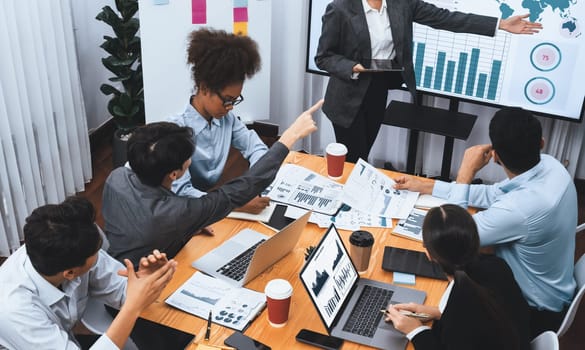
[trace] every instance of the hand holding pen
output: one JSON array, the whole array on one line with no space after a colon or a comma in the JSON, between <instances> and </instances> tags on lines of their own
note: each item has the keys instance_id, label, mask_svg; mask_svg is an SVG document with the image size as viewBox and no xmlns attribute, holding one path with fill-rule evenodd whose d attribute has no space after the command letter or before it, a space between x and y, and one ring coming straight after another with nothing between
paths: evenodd
<instances>
[{"instance_id":1,"label":"hand holding pen","mask_svg":"<svg viewBox=\"0 0 585 350\"><path fill-rule=\"evenodd\" d=\"M398 312L402 315L410 317L416 318L422 321L422 322L429 321L432 317L431 315L424 313L418 313L406 310L398 310ZM379 311L383 313L386 315L388 314L388 310L384 309L383 309Z\"/></svg>"},{"instance_id":2,"label":"hand holding pen","mask_svg":"<svg viewBox=\"0 0 585 350\"><path fill-rule=\"evenodd\" d=\"M385 310L381 310L385 315L385 320L388 322L392 322L394 328L403 333L407 334L419 327L423 325L420 319L412 316L406 316L396 308L391 305Z\"/></svg>"}]
</instances>

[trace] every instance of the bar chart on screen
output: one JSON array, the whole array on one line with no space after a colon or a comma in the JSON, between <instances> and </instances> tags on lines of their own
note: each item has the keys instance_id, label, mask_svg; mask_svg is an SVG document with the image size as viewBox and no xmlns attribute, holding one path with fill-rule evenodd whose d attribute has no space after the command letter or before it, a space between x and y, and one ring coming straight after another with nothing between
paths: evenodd
<instances>
[{"instance_id":1,"label":"bar chart on screen","mask_svg":"<svg viewBox=\"0 0 585 350\"><path fill-rule=\"evenodd\" d=\"M501 95L503 77L510 43L509 35L505 34L494 37L488 37L466 34L459 34L433 29L426 26L415 24L414 28L413 43L414 69L418 89L440 92L473 99L478 99L485 102L498 103Z\"/></svg>"}]
</instances>

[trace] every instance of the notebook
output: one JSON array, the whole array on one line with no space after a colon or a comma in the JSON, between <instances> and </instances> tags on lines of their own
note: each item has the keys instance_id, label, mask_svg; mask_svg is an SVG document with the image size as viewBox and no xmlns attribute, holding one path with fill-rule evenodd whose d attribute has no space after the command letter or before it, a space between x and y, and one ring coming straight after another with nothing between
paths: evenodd
<instances>
[{"instance_id":1,"label":"notebook","mask_svg":"<svg viewBox=\"0 0 585 350\"><path fill-rule=\"evenodd\" d=\"M433 262L428 259L425 253L393 247L385 247L382 265L382 269L389 271L396 271L406 273L443 280L447 280L447 278L439 264Z\"/></svg>"},{"instance_id":2,"label":"notebook","mask_svg":"<svg viewBox=\"0 0 585 350\"><path fill-rule=\"evenodd\" d=\"M289 253L296 245L302 232L306 225L311 214L309 211L272 236L265 235L250 229L243 230L203 256L191 264L193 267L207 274L226 281L234 285L242 286Z\"/></svg>"},{"instance_id":3,"label":"notebook","mask_svg":"<svg viewBox=\"0 0 585 350\"><path fill-rule=\"evenodd\" d=\"M300 278L329 334L350 341L374 347L388 349L404 349L408 342L407 338L393 327L391 323L386 323L380 310L385 308L390 304L414 302L422 304L426 297L426 293L418 290L402 287L367 279L360 277L352 262L335 226L331 225L319 244L308 259L300 273Z\"/></svg>"}]
</instances>

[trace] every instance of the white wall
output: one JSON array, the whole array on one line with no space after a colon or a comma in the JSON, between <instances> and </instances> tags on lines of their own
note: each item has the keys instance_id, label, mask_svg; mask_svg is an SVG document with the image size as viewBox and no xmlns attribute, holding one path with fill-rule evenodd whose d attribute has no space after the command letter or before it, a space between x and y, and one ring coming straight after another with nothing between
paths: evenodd
<instances>
[{"instance_id":1,"label":"white wall","mask_svg":"<svg viewBox=\"0 0 585 350\"><path fill-rule=\"evenodd\" d=\"M101 11L102 7L108 5L115 9L114 0L93 0L91 1L72 1L73 20L77 51L83 94L85 102L88 126L90 131L98 127L107 121L110 117L106 108L109 98L101 93L99 89L100 85L108 82L108 78L113 75L101 64L101 58L108 54L98 46L103 42L103 35L113 35L110 27L104 23L95 19L96 15Z\"/></svg>"},{"instance_id":2,"label":"white wall","mask_svg":"<svg viewBox=\"0 0 585 350\"><path fill-rule=\"evenodd\" d=\"M272 0L272 14L271 49L270 65L265 59L262 70L270 70L270 94L262 97L270 100L269 120L280 125L281 132L292 122L297 115L324 94L327 78L311 74L305 73L305 56L306 48L308 0L296 1ZM113 6L113 0L96 0L94 1L73 1L73 12L82 84L88 118L88 128L93 129L100 125L109 118L106 108L107 99L99 90L99 86L106 81L110 74L102 65L100 59L106 54L99 47L103 36L109 29L104 23L95 20L95 15L107 4ZM378 138L373 147L371 161L379 167L385 161L391 161L399 168L405 167L408 138L406 131L399 128L383 126ZM456 173L465 148L470 145L488 142L487 129L489 120L495 109L479 105L462 103L460 111L479 115L468 141L455 140L452 166L452 174ZM443 145L443 138L439 136L428 136L421 141L419 161L420 171L432 175L438 175L440 171ZM334 136L330 121L321 113L315 116L321 129L301 145L296 145L315 153L322 153L324 145L334 140ZM582 146L585 124L570 124L568 129L574 129L578 137L573 137L571 148L578 149ZM491 164L478 175L487 180L499 180L503 175L500 168ZM575 172L577 178L585 178L585 150L580 155L579 161L569 165ZM392 92L390 97L401 100L408 100L408 95L402 92ZM438 101L437 105L444 105L445 101Z\"/></svg>"},{"instance_id":3,"label":"white wall","mask_svg":"<svg viewBox=\"0 0 585 350\"><path fill-rule=\"evenodd\" d=\"M183 111L194 86L191 76L190 68L186 61L186 51L189 33L194 29L205 27L224 30L229 33L233 31L233 0L207 0L207 25L195 25L191 23L191 5L189 1L171 1L165 5L154 5L152 0L139 0L142 41L142 56L144 79L146 122L164 120L169 116ZM262 61L262 69L250 79L245 82L242 94L245 100L234 109L234 113L245 121L268 119L270 101L271 33L270 27L271 2L263 0L250 0L247 7L248 13L248 35L257 42Z\"/></svg>"}]
</instances>

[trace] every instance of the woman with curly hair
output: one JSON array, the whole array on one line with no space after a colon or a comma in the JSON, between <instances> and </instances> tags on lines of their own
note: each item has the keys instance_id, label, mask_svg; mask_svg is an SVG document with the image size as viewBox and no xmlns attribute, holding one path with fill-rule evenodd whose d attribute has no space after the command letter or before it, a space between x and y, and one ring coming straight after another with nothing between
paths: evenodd
<instances>
[{"instance_id":1,"label":"woman with curly hair","mask_svg":"<svg viewBox=\"0 0 585 350\"><path fill-rule=\"evenodd\" d=\"M194 30L190 35L187 52L187 61L190 66L195 92L190 98L183 113L169 118L168 120L181 126L187 126L193 128L193 139L196 143L196 147L189 170L182 178L174 182L172 187L175 194L200 197L217 183L223 172L231 146L239 150L245 159L252 165L267 152L268 148L253 130L249 130L231 110L244 99L241 93L245 79L249 79L260 70L261 61L256 42L249 37L230 34L222 30L204 29ZM268 205L269 197L257 197L238 210L254 213L258 213Z\"/></svg>"}]
</instances>

